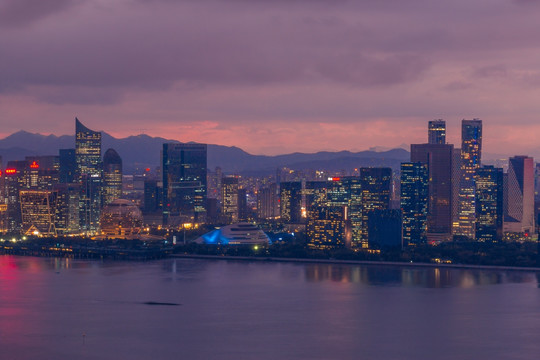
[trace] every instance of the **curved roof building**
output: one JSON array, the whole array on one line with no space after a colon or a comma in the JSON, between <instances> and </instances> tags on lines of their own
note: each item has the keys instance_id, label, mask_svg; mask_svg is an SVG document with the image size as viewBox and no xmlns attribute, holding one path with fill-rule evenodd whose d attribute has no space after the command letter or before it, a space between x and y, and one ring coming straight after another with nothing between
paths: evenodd
<instances>
[{"instance_id":1,"label":"curved roof building","mask_svg":"<svg viewBox=\"0 0 540 360\"><path fill-rule=\"evenodd\" d=\"M198 238L195 242L203 244L244 245L268 244L269 240L268 236L254 224L243 222L240 223L229 225L219 229L214 230Z\"/></svg>"},{"instance_id":2,"label":"curved roof building","mask_svg":"<svg viewBox=\"0 0 540 360\"><path fill-rule=\"evenodd\" d=\"M118 198L103 208L101 219L101 228L102 234L110 237L123 238L138 234L142 231L142 214L139 208L130 201Z\"/></svg>"}]
</instances>

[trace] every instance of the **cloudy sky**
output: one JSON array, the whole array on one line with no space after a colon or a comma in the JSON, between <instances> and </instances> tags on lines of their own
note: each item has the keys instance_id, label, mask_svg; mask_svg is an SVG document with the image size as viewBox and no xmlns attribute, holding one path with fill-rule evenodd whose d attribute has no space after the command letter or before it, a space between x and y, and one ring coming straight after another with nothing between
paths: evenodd
<instances>
[{"instance_id":1,"label":"cloudy sky","mask_svg":"<svg viewBox=\"0 0 540 360\"><path fill-rule=\"evenodd\" d=\"M459 142L460 119L484 119L484 151L494 153L535 153L540 147L540 1L533 0L179 0L0 0L0 133L2 137L20 129L45 134L73 134L75 115L88 127L122 137L143 133L179 140L235 145L256 154L275 154L295 151L362 150L375 146L391 147L425 141L427 121L438 117L447 120L450 142Z\"/></svg>"}]
</instances>

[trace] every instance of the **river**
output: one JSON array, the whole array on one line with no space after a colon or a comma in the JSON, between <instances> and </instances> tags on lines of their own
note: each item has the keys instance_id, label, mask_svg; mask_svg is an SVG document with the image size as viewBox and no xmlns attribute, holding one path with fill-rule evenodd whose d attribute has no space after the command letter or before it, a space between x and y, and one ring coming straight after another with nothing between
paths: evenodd
<instances>
[{"instance_id":1,"label":"river","mask_svg":"<svg viewBox=\"0 0 540 360\"><path fill-rule=\"evenodd\" d=\"M537 359L540 353L540 290L536 272L345 265L259 262L191 259L170 259L148 262L117 262L7 256L0 256L0 359L24 360L31 359L371 359Z\"/></svg>"}]
</instances>

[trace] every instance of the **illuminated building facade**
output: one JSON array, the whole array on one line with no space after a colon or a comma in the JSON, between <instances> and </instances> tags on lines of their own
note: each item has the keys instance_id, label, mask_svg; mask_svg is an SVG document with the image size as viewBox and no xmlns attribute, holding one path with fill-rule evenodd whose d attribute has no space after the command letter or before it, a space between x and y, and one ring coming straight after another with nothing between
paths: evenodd
<instances>
[{"instance_id":1,"label":"illuminated building facade","mask_svg":"<svg viewBox=\"0 0 540 360\"><path fill-rule=\"evenodd\" d=\"M405 245L411 245L426 242L428 205L428 196L429 192L428 187L429 180L427 164L419 162L410 162L401 164L400 206L402 211L403 226L403 241Z\"/></svg>"},{"instance_id":2,"label":"illuminated building facade","mask_svg":"<svg viewBox=\"0 0 540 360\"><path fill-rule=\"evenodd\" d=\"M229 224L237 223L239 218L239 180L237 176L231 176L229 177L224 177L221 184L222 196L221 194L222 202L222 214L225 222Z\"/></svg>"},{"instance_id":3,"label":"illuminated building facade","mask_svg":"<svg viewBox=\"0 0 540 360\"><path fill-rule=\"evenodd\" d=\"M329 178L328 199L328 205L335 206L347 206L348 214L348 219L351 224L351 246L355 248L362 248L366 241L362 242L363 236L363 208L362 197L363 199L362 182L360 176L347 176L345 177L337 177Z\"/></svg>"},{"instance_id":4,"label":"illuminated building facade","mask_svg":"<svg viewBox=\"0 0 540 360\"><path fill-rule=\"evenodd\" d=\"M437 242L450 240L452 236L452 213L453 193L452 189L453 159L453 145L449 144L411 144L411 162L427 164L429 178L428 187L428 202L427 235L428 241Z\"/></svg>"},{"instance_id":5,"label":"illuminated building facade","mask_svg":"<svg viewBox=\"0 0 540 360\"><path fill-rule=\"evenodd\" d=\"M390 203L390 197L392 177L392 170L389 168L360 168L361 205L362 223L361 238L361 246L365 248L369 247L369 240L368 217L370 212L374 210L384 210L389 209Z\"/></svg>"},{"instance_id":6,"label":"illuminated building facade","mask_svg":"<svg viewBox=\"0 0 540 360\"><path fill-rule=\"evenodd\" d=\"M127 238L132 237L140 233L142 229L142 214L139 208L134 204L128 200L120 199L116 199L104 207L101 216L101 233L107 237L116 238Z\"/></svg>"},{"instance_id":7,"label":"illuminated building facade","mask_svg":"<svg viewBox=\"0 0 540 360\"><path fill-rule=\"evenodd\" d=\"M55 218L57 202L57 191L41 190L21 190L20 193L21 213L22 221L22 233L26 235L53 236L57 234L55 226Z\"/></svg>"},{"instance_id":8,"label":"illuminated building facade","mask_svg":"<svg viewBox=\"0 0 540 360\"><path fill-rule=\"evenodd\" d=\"M429 121L428 128L428 144L446 144L446 122L441 119L434 120Z\"/></svg>"},{"instance_id":9,"label":"illuminated building facade","mask_svg":"<svg viewBox=\"0 0 540 360\"><path fill-rule=\"evenodd\" d=\"M27 178L26 174L28 165L27 161L9 161L4 172L5 176L5 201L7 206L6 213L6 223L7 231L17 232L21 230L22 226L21 210L20 195L20 191L27 189Z\"/></svg>"},{"instance_id":10,"label":"illuminated building facade","mask_svg":"<svg viewBox=\"0 0 540 360\"><path fill-rule=\"evenodd\" d=\"M274 182L267 187L259 189L257 193L257 215L259 219L272 219L278 216L278 207L277 186Z\"/></svg>"},{"instance_id":11,"label":"illuminated building facade","mask_svg":"<svg viewBox=\"0 0 540 360\"><path fill-rule=\"evenodd\" d=\"M462 136L461 159L461 175L459 193L458 225L454 232L455 235L459 235L474 239L475 237L475 215L476 211L475 200L475 178L476 170L480 167L481 161L482 139L482 121L478 119L472 120L462 120Z\"/></svg>"},{"instance_id":12,"label":"illuminated building facade","mask_svg":"<svg viewBox=\"0 0 540 360\"><path fill-rule=\"evenodd\" d=\"M346 206L316 206L310 210L308 220L306 227L306 234L308 238L308 248L323 250L344 247L350 247L352 237L351 228L351 224L349 220Z\"/></svg>"},{"instance_id":13,"label":"illuminated building facade","mask_svg":"<svg viewBox=\"0 0 540 360\"><path fill-rule=\"evenodd\" d=\"M502 239L503 223L503 172L502 168L496 168L492 166L484 166L477 169L475 178L476 186L476 240L481 241L498 241Z\"/></svg>"},{"instance_id":14,"label":"illuminated building facade","mask_svg":"<svg viewBox=\"0 0 540 360\"><path fill-rule=\"evenodd\" d=\"M76 118L75 120L76 124L75 153L77 168L76 179L80 186L81 191L79 200L80 202L80 227L83 232L90 234L98 233L100 225L99 222L101 210L102 199L102 173L101 150L101 132L92 131L86 127Z\"/></svg>"},{"instance_id":15,"label":"illuminated building facade","mask_svg":"<svg viewBox=\"0 0 540 360\"><path fill-rule=\"evenodd\" d=\"M302 207L302 182L280 182L280 217L282 222L287 223L299 223L303 220L301 219Z\"/></svg>"},{"instance_id":16,"label":"illuminated building facade","mask_svg":"<svg viewBox=\"0 0 540 360\"><path fill-rule=\"evenodd\" d=\"M80 231L79 207L80 185L75 183L58 183L53 186L53 190L57 192L57 203L55 221L56 232L63 235L72 234L78 234Z\"/></svg>"},{"instance_id":17,"label":"illuminated building facade","mask_svg":"<svg viewBox=\"0 0 540 360\"><path fill-rule=\"evenodd\" d=\"M122 160L118 154L114 149L109 149L104 153L103 164L103 204L106 205L117 199L122 198Z\"/></svg>"},{"instance_id":18,"label":"illuminated building facade","mask_svg":"<svg viewBox=\"0 0 540 360\"><path fill-rule=\"evenodd\" d=\"M523 234L524 239L534 237L535 224L534 217L534 163L532 157L522 156L516 156L509 159L509 165L505 187L506 192L505 199L505 212L503 228L503 233L510 233Z\"/></svg>"},{"instance_id":19,"label":"illuminated building facade","mask_svg":"<svg viewBox=\"0 0 540 360\"><path fill-rule=\"evenodd\" d=\"M164 216L163 223L171 225L174 223L193 222L203 222L205 217L207 197L207 144L195 144L163 143L162 160L162 166L164 201L163 212Z\"/></svg>"}]
</instances>

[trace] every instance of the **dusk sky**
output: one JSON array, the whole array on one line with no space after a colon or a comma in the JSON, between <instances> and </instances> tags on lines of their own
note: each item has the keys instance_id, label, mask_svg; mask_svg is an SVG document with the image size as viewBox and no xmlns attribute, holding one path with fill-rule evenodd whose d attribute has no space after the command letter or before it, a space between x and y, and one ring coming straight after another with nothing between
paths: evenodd
<instances>
[{"instance_id":1,"label":"dusk sky","mask_svg":"<svg viewBox=\"0 0 540 360\"><path fill-rule=\"evenodd\" d=\"M394 147L427 141L427 121L439 117L447 121L450 142L459 143L461 119L481 118L484 122L484 151L504 155L540 153L540 1L534 0L355 0L0 0L0 137L22 130L56 135L73 134L75 115L88 127L121 137L143 133L172 139L238 146L254 154L276 154L296 151L343 150L361 151L374 146Z\"/></svg>"}]
</instances>

